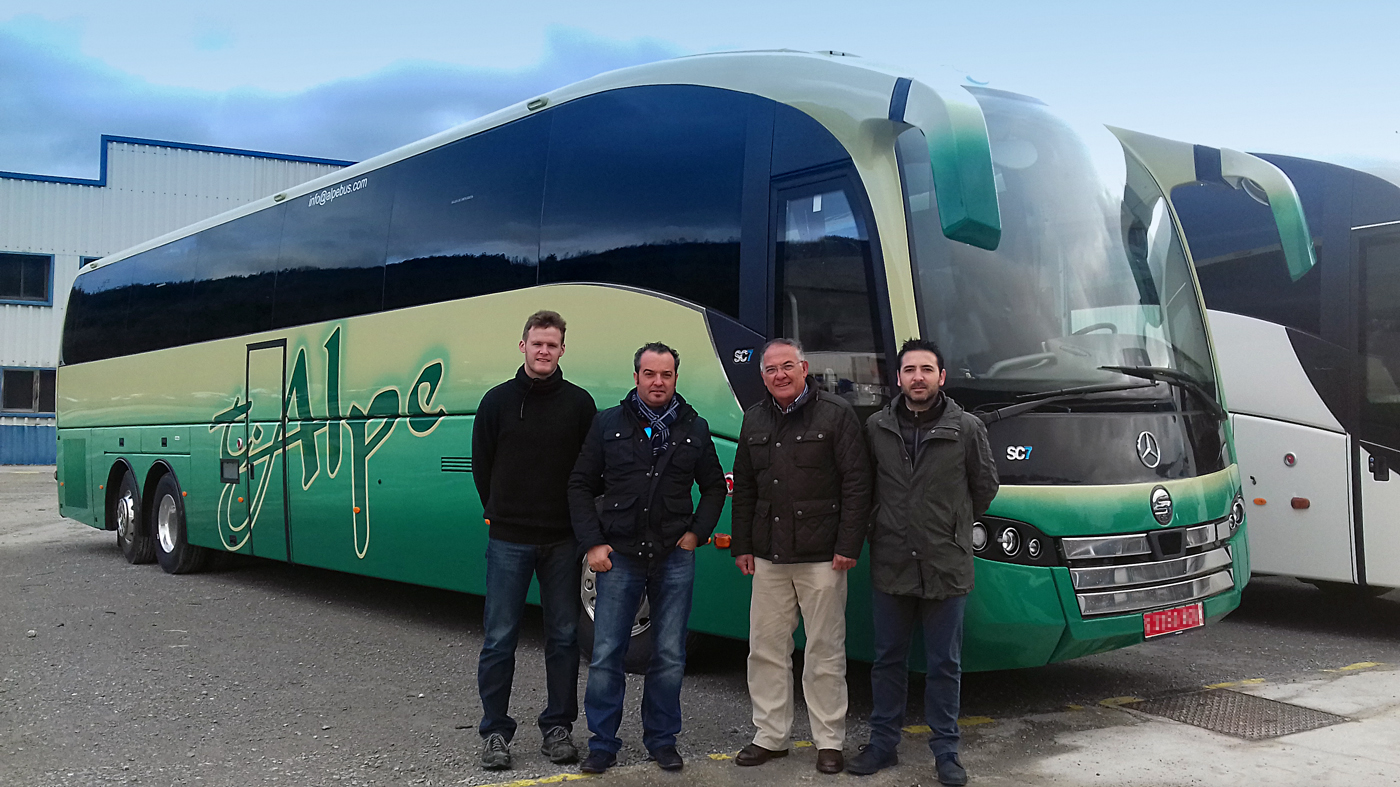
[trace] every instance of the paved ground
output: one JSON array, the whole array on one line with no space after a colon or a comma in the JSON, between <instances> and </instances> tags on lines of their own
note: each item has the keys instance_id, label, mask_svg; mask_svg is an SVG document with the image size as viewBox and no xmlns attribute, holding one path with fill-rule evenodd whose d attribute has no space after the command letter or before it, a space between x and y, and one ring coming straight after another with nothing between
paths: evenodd
<instances>
[{"instance_id":1,"label":"paved ground","mask_svg":"<svg viewBox=\"0 0 1400 787\"><path fill-rule=\"evenodd\" d=\"M524 721L515 748L519 767L505 775L477 770L475 658L480 645L481 602L474 597L244 558L228 559L204 575L168 576L154 566L128 566L112 536L57 517L51 469L0 468L0 785L141 784L256 785L553 783L567 775L537 754L538 735L529 720L543 707L539 619L531 618L522 641L514 707ZM1400 732L1394 708L1400 681L1384 665L1400 665L1400 592L1365 603L1333 598L1292 580L1262 577L1251 585L1241 609L1221 624L1187 635L1041 669L968 675L964 686L965 761L980 784L1288 784L1346 778L1348 784L1374 784L1400 773L1392 755ZM750 737L741 642L712 641L690 670L685 691L687 770L679 777L658 772L636 751L638 682L631 681L622 766L606 778L619 784L750 783L760 777L776 786L819 781L810 747L756 773L725 760ZM1120 698L1175 695L1210 684L1244 681L1240 688L1320 708L1330 702L1355 722L1253 745L1137 712ZM901 751L905 763L861 784L935 784L919 735L912 732ZM869 705L867 671L852 664L852 746L863 740ZM911 687L911 724L918 724L918 680ZM1382 665L1331 672L1361 662Z\"/></svg>"}]
</instances>

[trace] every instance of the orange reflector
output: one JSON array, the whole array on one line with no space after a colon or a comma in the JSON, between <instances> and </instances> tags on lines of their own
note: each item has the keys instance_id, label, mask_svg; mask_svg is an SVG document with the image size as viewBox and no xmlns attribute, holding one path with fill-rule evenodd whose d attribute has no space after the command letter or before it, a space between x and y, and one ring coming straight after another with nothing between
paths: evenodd
<instances>
[{"instance_id":1,"label":"orange reflector","mask_svg":"<svg viewBox=\"0 0 1400 787\"><path fill-rule=\"evenodd\" d=\"M239 497L238 500L239 503L243 503L244 502L244 498L243 497Z\"/></svg>"},{"instance_id":2,"label":"orange reflector","mask_svg":"<svg viewBox=\"0 0 1400 787\"><path fill-rule=\"evenodd\" d=\"M1301 510L1310 508L1310 502L1309 498L1295 497L1291 499L1291 508Z\"/></svg>"},{"instance_id":3,"label":"orange reflector","mask_svg":"<svg viewBox=\"0 0 1400 787\"><path fill-rule=\"evenodd\" d=\"M731 544L731 536L728 534L716 534L713 539L716 547L722 549L730 548Z\"/></svg>"},{"instance_id":4,"label":"orange reflector","mask_svg":"<svg viewBox=\"0 0 1400 787\"><path fill-rule=\"evenodd\" d=\"M65 485L64 484L64 482L60 481L59 484L61 486Z\"/></svg>"},{"instance_id":5,"label":"orange reflector","mask_svg":"<svg viewBox=\"0 0 1400 787\"><path fill-rule=\"evenodd\" d=\"M491 523L492 522L488 519L484 519L486 525L487 523L488 527Z\"/></svg>"},{"instance_id":6,"label":"orange reflector","mask_svg":"<svg viewBox=\"0 0 1400 787\"><path fill-rule=\"evenodd\" d=\"M104 485L99 485L99 490L100 490L104 489ZM62 482L60 482L60 485L62 485Z\"/></svg>"},{"instance_id":7,"label":"orange reflector","mask_svg":"<svg viewBox=\"0 0 1400 787\"><path fill-rule=\"evenodd\" d=\"M357 514L361 513L361 509L359 506L355 506L354 508L353 506L353 511L356 515Z\"/></svg>"},{"instance_id":8,"label":"orange reflector","mask_svg":"<svg viewBox=\"0 0 1400 787\"><path fill-rule=\"evenodd\" d=\"M1253 501L1254 505L1262 506L1266 504L1266 500L1263 498L1254 498Z\"/></svg>"},{"instance_id":9,"label":"orange reflector","mask_svg":"<svg viewBox=\"0 0 1400 787\"><path fill-rule=\"evenodd\" d=\"M185 491L181 493L183 497L187 497L189 492Z\"/></svg>"}]
</instances>

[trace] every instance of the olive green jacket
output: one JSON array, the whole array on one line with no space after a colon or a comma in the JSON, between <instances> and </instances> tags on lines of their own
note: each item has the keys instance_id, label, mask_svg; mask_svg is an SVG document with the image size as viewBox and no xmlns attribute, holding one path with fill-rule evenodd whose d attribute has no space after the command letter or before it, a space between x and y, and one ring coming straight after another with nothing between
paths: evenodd
<instances>
[{"instance_id":1,"label":"olive green jacket","mask_svg":"<svg viewBox=\"0 0 1400 787\"><path fill-rule=\"evenodd\" d=\"M897 418L902 397L898 397L867 420L866 429L874 467L873 523L870 533L872 583L877 590L888 594L940 599L966 594L973 588L972 528L975 518L984 514L1000 487L984 423L948 397L943 416L920 434L917 467L910 460Z\"/></svg>"}]
</instances>

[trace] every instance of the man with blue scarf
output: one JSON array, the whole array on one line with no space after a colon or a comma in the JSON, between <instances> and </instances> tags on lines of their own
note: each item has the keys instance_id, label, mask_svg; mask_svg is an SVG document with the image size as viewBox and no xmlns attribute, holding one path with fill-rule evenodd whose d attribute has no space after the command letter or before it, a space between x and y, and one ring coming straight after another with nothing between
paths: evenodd
<instances>
[{"instance_id":1,"label":"man with blue scarf","mask_svg":"<svg viewBox=\"0 0 1400 787\"><path fill-rule=\"evenodd\" d=\"M644 746L660 768L673 771L684 767L675 740L681 729L680 693L685 664L685 645L693 585L696 547L708 541L722 511L728 490L707 423L676 391L679 354L660 342L645 345L634 354L634 388L619 405L597 414L570 478L569 493L572 525L597 579L593 653L584 699L591 749L580 768L584 773L603 773L616 762L625 687L624 662L637 610L644 596L650 604L653 653L645 676L642 712ZM692 504L692 485L700 489L699 506Z\"/></svg>"}]
</instances>

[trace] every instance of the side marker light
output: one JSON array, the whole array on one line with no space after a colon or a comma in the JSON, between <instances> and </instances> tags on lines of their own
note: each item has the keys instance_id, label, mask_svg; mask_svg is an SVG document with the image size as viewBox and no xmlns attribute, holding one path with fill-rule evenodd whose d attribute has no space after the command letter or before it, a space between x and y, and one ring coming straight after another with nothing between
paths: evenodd
<instances>
[{"instance_id":1,"label":"side marker light","mask_svg":"<svg viewBox=\"0 0 1400 787\"><path fill-rule=\"evenodd\" d=\"M1255 505L1262 506L1266 504L1266 500L1260 497L1252 499Z\"/></svg>"},{"instance_id":2,"label":"side marker light","mask_svg":"<svg viewBox=\"0 0 1400 787\"><path fill-rule=\"evenodd\" d=\"M732 538L730 534L716 534L713 539L716 547L722 549L726 549L730 548L732 542Z\"/></svg>"},{"instance_id":3,"label":"side marker light","mask_svg":"<svg viewBox=\"0 0 1400 787\"><path fill-rule=\"evenodd\" d=\"M361 513L361 509L358 505L353 507L353 511L356 515L357 514Z\"/></svg>"}]
</instances>

